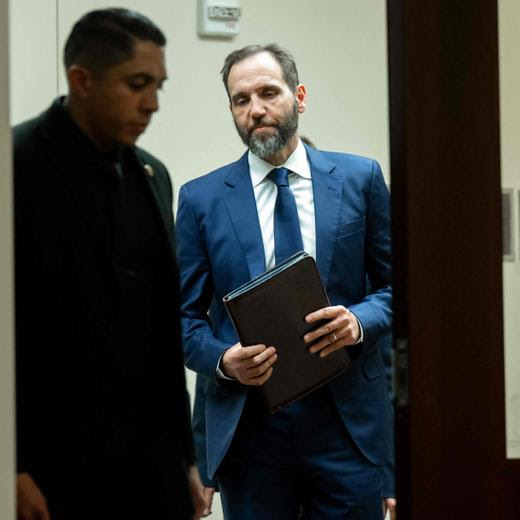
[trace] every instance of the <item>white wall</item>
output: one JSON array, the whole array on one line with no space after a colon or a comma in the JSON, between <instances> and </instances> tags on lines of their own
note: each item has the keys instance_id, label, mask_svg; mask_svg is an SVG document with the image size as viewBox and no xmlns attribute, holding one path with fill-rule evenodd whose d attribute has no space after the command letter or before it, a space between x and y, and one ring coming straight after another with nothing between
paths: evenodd
<instances>
[{"instance_id":1,"label":"white wall","mask_svg":"<svg viewBox=\"0 0 520 520\"><path fill-rule=\"evenodd\" d=\"M501 121L501 151L502 187L514 188L514 220L515 262L503 262L504 321L506 392L507 454L509 458L520 458L520 322L518 318L520 307L520 134L520 101L518 95L520 91L520 61L518 51L520 44L520 3L516 0L499 0L500 85Z\"/></svg>"},{"instance_id":2,"label":"white wall","mask_svg":"<svg viewBox=\"0 0 520 520\"><path fill-rule=\"evenodd\" d=\"M56 96L58 71L57 62L56 33L56 0L10 0L9 4L10 38L10 70L11 120L13 124L38 114L50 105L51 100Z\"/></svg>"},{"instance_id":3,"label":"white wall","mask_svg":"<svg viewBox=\"0 0 520 520\"><path fill-rule=\"evenodd\" d=\"M323 148L346 151L373 156L379 159L386 175L389 167L388 132L385 0L327 0L325 10L320 0L261 0L241 0L243 15L240 34L233 40L198 38L196 30L196 3L183 0L130 0L124 2L108 2L101 0L58 0L58 40L60 50L74 20L87 10L110 6L123 6L139 10L158 23L168 38L167 67L170 78L161 97L161 110L140 143L166 162L177 185L237 158L243 151L243 146L235 131L228 108L227 98L219 74L225 56L234 49L252 43L280 42L294 53L299 69L301 81L307 85L309 93L308 109L301 119L301 131ZM60 73L60 92L66 92L64 74Z\"/></svg>"},{"instance_id":4,"label":"white wall","mask_svg":"<svg viewBox=\"0 0 520 520\"><path fill-rule=\"evenodd\" d=\"M133 0L108 2L99 0L11 0L13 6L11 46L13 61L11 82L13 122L18 122L46 108L57 92L66 93L65 80L60 61L63 44L74 21L86 11L111 6L133 8L147 15L161 27L168 38L167 57L168 81L161 96L161 109L139 144L161 158L170 169L176 188L188 180L237 158L245 151L233 125L224 88L219 73L225 56L233 50L251 43L277 42L285 46L295 55L302 83L306 84L309 95L307 110L300 120L301 133L308 136L321 148L369 155L379 160L387 178L389 174L386 43L386 0L282 0L241 0L242 16L240 33L235 39L201 39L197 34L197 2L182 0ZM193 377L189 376L189 386L193 390ZM216 512L212 518L221 518Z\"/></svg>"},{"instance_id":5,"label":"white wall","mask_svg":"<svg viewBox=\"0 0 520 520\"><path fill-rule=\"evenodd\" d=\"M0 520L14 519L14 422L13 325L13 287L12 238L12 205L11 156L9 121L8 51L9 47L8 34L8 0L0 0L0 245L0 405Z\"/></svg>"}]
</instances>

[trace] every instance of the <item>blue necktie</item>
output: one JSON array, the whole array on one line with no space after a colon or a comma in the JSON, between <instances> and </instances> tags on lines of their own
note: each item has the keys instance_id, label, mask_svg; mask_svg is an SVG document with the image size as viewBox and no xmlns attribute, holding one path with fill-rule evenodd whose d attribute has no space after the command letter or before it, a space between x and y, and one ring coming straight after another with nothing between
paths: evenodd
<instances>
[{"instance_id":1,"label":"blue necktie","mask_svg":"<svg viewBox=\"0 0 520 520\"><path fill-rule=\"evenodd\" d=\"M275 263L278 264L294 254L303 250L303 245L299 219L295 199L293 194L289 186L288 177L289 171L285 168L276 168L269 173L268 177L277 184L278 191L274 214Z\"/></svg>"}]
</instances>

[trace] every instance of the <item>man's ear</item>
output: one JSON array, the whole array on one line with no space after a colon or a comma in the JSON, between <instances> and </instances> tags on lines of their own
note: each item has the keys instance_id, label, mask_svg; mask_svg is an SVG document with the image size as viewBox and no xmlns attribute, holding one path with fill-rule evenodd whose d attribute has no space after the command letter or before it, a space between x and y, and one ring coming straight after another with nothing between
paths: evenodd
<instances>
[{"instance_id":1,"label":"man's ear","mask_svg":"<svg viewBox=\"0 0 520 520\"><path fill-rule=\"evenodd\" d=\"M70 93L82 99L88 97L91 90L92 82L92 73L86 68L79 65L72 65L66 71L69 88Z\"/></svg>"},{"instance_id":2,"label":"man's ear","mask_svg":"<svg viewBox=\"0 0 520 520\"><path fill-rule=\"evenodd\" d=\"M301 84L299 84L296 89L295 96L299 114L304 112L306 108L306 104L307 94L305 86Z\"/></svg>"}]
</instances>

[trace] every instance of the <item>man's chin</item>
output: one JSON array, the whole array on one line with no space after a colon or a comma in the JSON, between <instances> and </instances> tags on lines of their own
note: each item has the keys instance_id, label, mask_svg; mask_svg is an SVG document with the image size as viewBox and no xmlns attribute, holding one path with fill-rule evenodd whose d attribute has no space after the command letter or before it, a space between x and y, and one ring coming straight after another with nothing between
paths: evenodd
<instances>
[{"instance_id":1,"label":"man's chin","mask_svg":"<svg viewBox=\"0 0 520 520\"><path fill-rule=\"evenodd\" d=\"M263 159L266 159L276 153L285 146L283 145L285 144L276 139L258 139L252 138L249 143L249 148L254 154Z\"/></svg>"},{"instance_id":2,"label":"man's chin","mask_svg":"<svg viewBox=\"0 0 520 520\"><path fill-rule=\"evenodd\" d=\"M134 146L139 138L142 134L144 132L133 132L133 133L122 136L119 137L118 141L118 145L121 146Z\"/></svg>"}]
</instances>

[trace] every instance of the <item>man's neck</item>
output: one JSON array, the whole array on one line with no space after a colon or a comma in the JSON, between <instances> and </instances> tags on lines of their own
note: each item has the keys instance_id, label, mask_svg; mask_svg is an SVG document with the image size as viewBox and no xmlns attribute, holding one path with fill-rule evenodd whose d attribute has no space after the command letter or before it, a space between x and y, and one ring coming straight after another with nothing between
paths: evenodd
<instances>
[{"instance_id":1,"label":"man's neck","mask_svg":"<svg viewBox=\"0 0 520 520\"><path fill-rule=\"evenodd\" d=\"M77 103L74 99L69 96L66 96L63 102L63 106L70 117L86 137L102 152L109 151L115 147L106 143L100 142L100 140L96 138L95 134L88 123L88 117L80 104Z\"/></svg>"}]
</instances>

